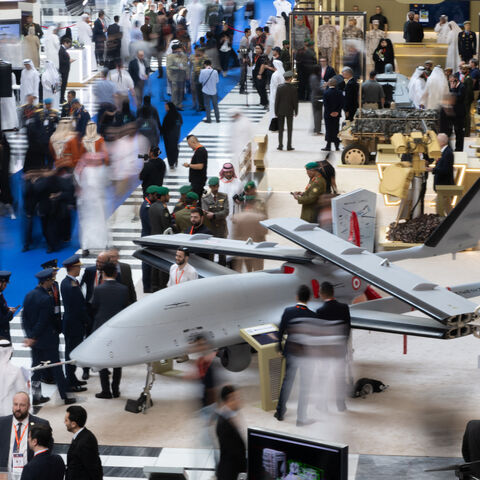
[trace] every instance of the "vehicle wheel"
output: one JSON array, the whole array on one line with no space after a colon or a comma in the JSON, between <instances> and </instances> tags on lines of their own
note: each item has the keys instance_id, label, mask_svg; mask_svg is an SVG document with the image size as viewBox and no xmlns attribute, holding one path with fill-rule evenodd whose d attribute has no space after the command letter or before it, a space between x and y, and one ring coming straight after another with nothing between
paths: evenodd
<instances>
[{"instance_id":1,"label":"vehicle wheel","mask_svg":"<svg viewBox=\"0 0 480 480\"><path fill-rule=\"evenodd\" d=\"M362 165L366 164L369 158L369 152L367 148L363 145L359 143L353 143L344 149L342 153L342 163L349 165Z\"/></svg>"}]
</instances>

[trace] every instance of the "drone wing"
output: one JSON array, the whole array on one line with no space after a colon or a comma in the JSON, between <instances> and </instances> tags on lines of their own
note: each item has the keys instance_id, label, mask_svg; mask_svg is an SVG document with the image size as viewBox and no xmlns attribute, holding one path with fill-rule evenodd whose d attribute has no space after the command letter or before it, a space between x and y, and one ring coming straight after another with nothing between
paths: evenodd
<instances>
[{"instance_id":1,"label":"drone wing","mask_svg":"<svg viewBox=\"0 0 480 480\"><path fill-rule=\"evenodd\" d=\"M389 261L369 252L319 228L317 224L311 224L299 219L283 218L266 220L261 222L264 226L320 257L363 279L415 308L436 320L443 322L457 320L464 320L471 319L477 307L472 302L436 284L427 281L421 277L405 270Z\"/></svg>"},{"instance_id":2,"label":"drone wing","mask_svg":"<svg viewBox=\"0 0 480 480\"><path fill-rule=\"evenodd\" d=\"M176 234L174 235L155 235L143 237L133 241L134 243L151 251L158 250L175 250L179 247L188 248L192 253L215 254L220 254L276 260L294 263L307 263L311 261L312 257L303 249L295 248L287 246L280 246L274 242L254 242L250 240L244 241L227 239L214 237L206 234Z\"/></svg>"}]
</instances>

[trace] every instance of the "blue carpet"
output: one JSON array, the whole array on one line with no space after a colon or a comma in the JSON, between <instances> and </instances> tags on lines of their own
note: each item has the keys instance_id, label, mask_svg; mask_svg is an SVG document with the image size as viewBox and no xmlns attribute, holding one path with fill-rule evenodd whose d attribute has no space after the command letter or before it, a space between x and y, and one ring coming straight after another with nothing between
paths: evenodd
<instances>
[{"instance_id":1,"label":"blue carpet","mask_svg":"<svg viewBox=\"0 0 480 480\"><path fill-rule=\"evenodd\" d=\"M23 246L22 235L22 228L23 220L20 214L18 219L14 220L0 217L0 270L9 270L13 272L10 282L5 292L5 297L10 306L21 305L26 293L37 284L34 274L40 270L40 264L52 258L58 258L60 263L79 249L78 230L76 221L72 234L72 242L66 245L58 252L47 255L45 251L46 245L41 233L39 221L35 221L34 232L34 244L36 248L24 253L20 252ZM166 79L157 79L157 71L150 76L145 92L152 95L152 102L158 110L161 117L164 116L164 102L170 100L166 93ZM184 104L185 109L182 113L183 123L181 134L181 140L204 118L204 112L195 112L192 108L192 97L188 94ZM234 68L229 71L226 78L220 77L218 88L219 101L224 98L239 81L240 68ZM265 25L268 17L275 14L273 3L269 0L257 1L257 10L256 14L260 25ZM19 213L22 211L21 180L21 171L12 176L12 188ZM244 20L244 6L236 14L235 28L242 32L248 23ZM234 33L234 48L238 49L239 42L243 34L239 32ZM119 206L131 194L130 190L124 197L115 199L114 205ZM165 150L162 139L160 147L164 153Z\"/></svg>"}]
</instances>

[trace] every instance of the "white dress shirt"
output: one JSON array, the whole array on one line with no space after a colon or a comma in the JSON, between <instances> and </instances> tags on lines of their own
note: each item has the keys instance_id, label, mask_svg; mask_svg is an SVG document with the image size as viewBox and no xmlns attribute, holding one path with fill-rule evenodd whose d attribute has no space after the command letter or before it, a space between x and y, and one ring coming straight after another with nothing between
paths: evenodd
<instances>
[{"instance_id":1,"label":"white dress shirt","mask_svg":"<svg viewBox=\"0 0 480 480\"><path fill-rule=\"evenodd\" d=\"M27 429L26 433L23 436L20 443L20 447L18 453L24 454L23 455L24 466L28 460L28 436L29 416L28 416L20 422L13 416L12 423L10 442L9 455L9 472L12 472L12 457L14 445L16 441L16 437L15 433L19 423L22 423L22 430L18 433L20 438L26 427ZM16 476L13 472L11 475L12 480L16 480L20 478L21 472Z\"/></svg>"},{"instance_id":2,"label":"white dress shirt","mask_svg":"<svg viewBox=\"0 0 480 480\"><path fill-rule=\"evenodd\" d=\"M80 428L77 432L73 434L72 441L76 439L80 432L84 430L85 428L86 427L81 427L83 428Z\"/></svg>"},{"instance_id":3,"label":"white dress shirt","mask_svg":"<svg viewBox=\"0 0 480 480\"><path fill-rule=\"evenodd\" d=\"M170 275L167 287L193 280L198 279L198 275L194 267L187 263L181 269L177 264L173 264L170 268Z\"/></svg>"}]
</instances>

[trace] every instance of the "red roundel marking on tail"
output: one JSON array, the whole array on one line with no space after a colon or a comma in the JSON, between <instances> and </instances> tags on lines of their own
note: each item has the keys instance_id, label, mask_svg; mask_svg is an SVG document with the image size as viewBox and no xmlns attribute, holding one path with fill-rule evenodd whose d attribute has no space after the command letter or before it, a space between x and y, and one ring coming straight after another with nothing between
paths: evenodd
<instances>
[{"instance_id":1,"label":"red roundel marking on tail","mask_svg":"<svg viewBox=\"0 0 480 480\"><path fill-rule=\"evenodd\" d=\"M352 286L354 290L358 290L361 286L361 280L357 276L353 276L352 279Z\"/></svg>"}]
</instances>

